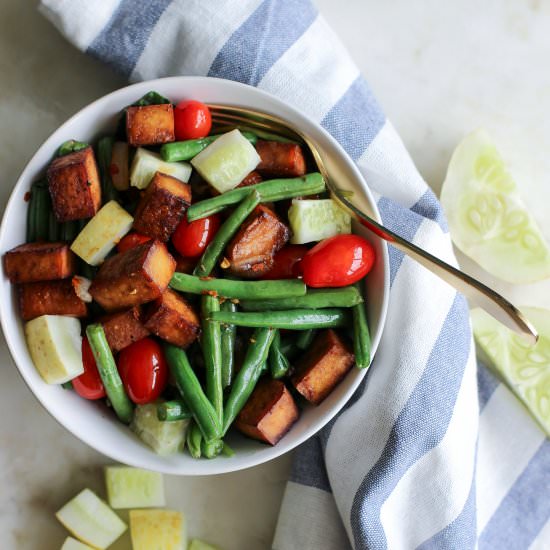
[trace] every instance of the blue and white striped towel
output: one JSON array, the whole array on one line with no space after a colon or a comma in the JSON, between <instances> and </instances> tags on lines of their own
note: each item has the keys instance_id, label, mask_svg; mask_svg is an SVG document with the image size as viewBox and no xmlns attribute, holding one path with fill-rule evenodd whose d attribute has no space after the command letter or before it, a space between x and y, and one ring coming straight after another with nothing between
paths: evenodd
<instances>
[{"instance_id":1,"label":"blue and white striped towel","mask_svg":"<svg viewBox=\"0 0 550 550\"><path fill-rule=\"evenodd\" d=\"M483 367L477 372L466 301L449 287L397 251L391 250L391 299L385 332L372 369L366 380L338 418L298 450L284 498L273 546L278 549L327 549L363 548L542 549L550 546L550 500L549 496L550 444L503 385L495 381ZM41 10L72 43L136 81L170 75L210 75L244 82L267 90L310 115L335 136L354 159L377 196L384 223L407 238L454 263L448 231L439 204L419 175L390 122L386 119L363 78L330 28L308 0L42 0Z\"/></svg>"}]
</instances>

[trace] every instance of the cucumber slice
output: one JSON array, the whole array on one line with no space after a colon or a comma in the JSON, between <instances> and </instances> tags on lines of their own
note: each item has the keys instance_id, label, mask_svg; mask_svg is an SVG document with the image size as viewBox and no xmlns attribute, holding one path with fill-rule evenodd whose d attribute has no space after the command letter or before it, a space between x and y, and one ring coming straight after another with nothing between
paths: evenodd
<instances>
[{"instance_id":1,"label":"cucumber slice","mask_svg":"<svg viewBox=\"0 0 550 550\"><path fill-rule=\"evenodd\" d=\"M90 265L95 266L99 265L124 235L130 231L133 223L133 217L120 206L116 201L112 200L105 204L87 224L78 235L70 247L73 252Z\"/></svg>"},{"instance_id":2,"label":"cucumber slice","mask_svg":"<svg viewBox=\"0 0 550 550\"><path fill-rule=\"evenodd\" d=\"M527 283L550 277L550 249L533 217L528 212L517 191L516 185L496 148L485 131L479 130L467 136L456 148L451 159L441 193L441 202L448 218L451 236L457 247L487 271L505 281L513 283Z\"/></svg>"},{"instance_id":3,"label":"cucumber slice","mask_svg":"<svg viewBox=\"0 0 550 550\"><path fill-rule=\"evenodd\" d=\"M45 315L27 322L25 326L25 334L28 348L34 364L39 373L47 384L62 384L80 375L84 372L81 353L81 325L79 320L73 317L53 315Z\"/></svg>"},{"instance_id":4,"label":"cucumber slice","mask_svg":"<svg viewBox=\"0 0 550 550\"><path fill-rule=\"evenodd\" d=\"M193 539L190 544L189 546L189 550L218 550L218 547L216 547L198 539Z\"/></svg>"},{"instance_id":5,"label":"cucumber slice","mask_svg":"<svg viewBox=\"0 0 550 550\"><path fill-rule=\"evenodd\" d=\"M122 466L107 466L105 469L105 478L109 505L115 509L159 507L165 506L164 484L162 474L142 469Z\"/></svg>"},{"instance_id":6,"label":"cucumber slice","mask_svg":"<svg viewBox=\"0 0 550 550\"><path fill-rule=\"evenodd\" d=\"M471 314L474 334L476 341L488 363L524 404L546 433L550 437L550 311L545 309L524 307L522 311L536 327L539 333L539 339L536 345L532 346L527 345L522 338L505 327L482 310L477 308L472 310Z\"/></svg>"},{"instance_id":7,"label":"cucumber slice","mask_svg":"<svg viewBox=\"0 0 550 550\"><path fill-rule=\"evenodd\" d=\"M257 167L261 160L253 145L243 136L239 130L237 129L222 135L192 159L191 163L201 176L213 186L219 193L223 193L234 188L252 171Z\"/></svg>"},{"instance_id":8,"label":"cucumber slice","mask_svg":"<svg viewBox=\"0 0 550 550\"><path fill-rule=\"evenodd\" d=\"M290 242L294 244L305 244L310 242L317 241L339 234L347 234L351 233L351 216L345 211L332 199L312 200L298 200L294 199L288 212L288 216L292 233Z\"/></svg>"},{"instance_id":9,"label":"cucumber slice","mask_svg":"<svg viewBox=\"0 0 550 550\"><path fill-rule=\"evenodd\" d=\"M132 430L149 446L159 455L170 455L182 450L184 446L189 419L170 422L165 422L158 420L157 411L158 402L154 402L145 405L137 406L134 413L134 417L131 426Z\"/></svg>"},{"instance_id":10,"label":"cucumber slice","mask_svg":"<svg viewBox=\"0 0 550 550\"><path fill-rule=\"evenodd\" d=\"M157 154L142 148L137 148L132 164L130 172L130 185L144 190L149 184L156 171L158 171L173 177L185 183L189 181L192 169L190 164L186 162L166 162Z\"/></svg>"},{"instance_id":11,"label":"cucumber slice","mask_svg":"<svg viewBox=\"0 0 550 550\"><path fill-rule=\"evenodd\" d=\"M93 550L92 547L77 540L72 537L67 537L64 542L60 550Z\"/></svg>"},{"instance_id":12,"label":"cucumber slice","mask_svg":"<svg viewBox=\"0 0 550 550\"><path fill-rule=\"evenodd\" d=\"M151 550L155 549L164 550L184 550L186 546L185 521L183 514L180 512L169 510L132 510L129 512L130 522L130 530L133 550Z\"/></svg>"},{"instance_id":13,"label":"cucumber slice","mask_svg":"<svg viewBox=\"0 0 550 550\"><path fill-rule=\"evenodd\" d=\"M127 528L126 524L100 499L90 489L85 489L60 509L56 514L57 519L77 538L95 548L105 549L121 536Z\"/></svg>"}]
</instances>

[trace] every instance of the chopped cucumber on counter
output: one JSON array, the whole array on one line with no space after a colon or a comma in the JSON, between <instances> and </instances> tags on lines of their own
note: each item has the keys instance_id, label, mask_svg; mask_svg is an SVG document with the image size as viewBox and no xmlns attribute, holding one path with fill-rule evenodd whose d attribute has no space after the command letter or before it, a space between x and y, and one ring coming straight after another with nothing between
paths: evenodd
<instances>
[{"instance_id":1,"label":"chopped cucumber on counter","mask_svg":"<svg viewBox=\"0 0 550 550\"><path fill-rule=\"evenodd\" d=\"M34 364L44 381L49 384L62 384L84 373L81 351L82 340L81 335L81 325L79 320L72 317L56 315L43 315L26 323L25 328L26 341Z\"/></svg>"},{"instance_id":2,"label":"chopped cucumber on counter","mask_svg":"<svg viewBox=\"0 0 550 550\"><path fill-rule=\"evenodd\" d=\"M134 413L134 417L131 426L132 430L149 446L159 455L170 455L182 450L184 446L189 419L167 422L158 420L157 411L158 402L143 405L137 406Z\"/></svg>"},{"instance_id":3,"label":"chopped cucumber on counter","mask_svg":"<svg viewBox=\"0 0 550 550\"><path fill-rule=\"evenodd\" d=\"M181 512L169 510L132 510L129 512L130 524L130 531L133 550L151 550L155 549L170 550L184 550L186 547L185 518Z\"/></svg>"},{"instance_id":4,"label":"chopped cucumber on counter","mask_svg":"<svg viewBox=\"0 0 550 550\"><path fill-rule=\"evenodd\" d=\"M216 547L198 539L194 539L190 542L189 549L187 550L220 550Z\"/></svg>"},{"instance_id":5,"label":"chopped cucumber on counter","mask_svg":"<svg viewBox=\"0 0 550 550\"><path fill-rule=\"evenodd\" d=\"M133 217L120 206L116 201L112 200L105 204L87 224L78 235L71 246L71 250L83 260L90 265L95 266L99 265L116 245L122 237L130 231L133 223Z\"/></svg>"},{"instance_id":6,"label":"chopped cucumber on counter","mask_svg":"<svg viewBox=\"0 0 550 550\"><path fill-rule=\"evenodd\" d=\"M165 501L163 477L160 473L142 469L123 466L107 466L105 469L105 480L109 505L115 509L161 507L165 506Z\"/></svg>"},{"instance_id":7,"label":"chopped cucumber on counter","mask_svg":"<svg viewBox=\"0 0 550 550\"><path fill-rule=\"evenodd\" d=\"M257 167L261 160L253 145L243 136L239 130L234 130L222 135L192 159L191 164L205 180L209 182L219 193L223 193L234 188L252 171Z\"/></svg>"},{"instance_id":8,"label":"chopped cucumber on counter","mask_svg":"<svg viewBox=\"0 0 550 550\"><path fill-rule=\"evenodd\" d=\"M518 192L514 181L497 149L485 131L479 130L467 136L456 148L451 159L441 193L441 201L448 219L451 237L458 248L491 274L511 283L528 283L550 277L550 249L534 219L527 210Z\"/></svg>"},{"instance_id":9,"label":"chopped cucumber on counter","mask_svg":"<svg viewBox=\"0 0 550 550\"><path fill-rule=\"evenodd\" d=\"M474 335L477 343L482 352L481 356L496 372L524 404L550 438L550 310L526 307L520 309L535 326L539 333L539 341L533 346L528 345L521 337L508 329L482 310L475 308L471 313Z\"/></svg>"},{"instance_id":10,"label":"chopped cucumber on counter","mask_svg":"<svg viewBox=\"0 0 550 550\"><path fill-rule=\"evenodd\" d=\"M126 531L127 526L110 508L89 489L85 489L61 508L56 514L57 519L77 538L95 548L104 549L108 547Z\"/></svg>"},{"instance_id":11,"label":"chopped cucumber on counter","mask_svg":"<svg viewBox=\"0 0 550 550\"><path fill-rule=\"evenodd\" d=\"M72 537L67 537L64 542L60 550L94 550L92 547L77 540Z\"/></svg>"},{"instance_id":12,"label":"chopped cucumber on counter","mask_svg":"<svg viewBox=\"0 0 550 550\"><path fill-rule=\"evenodd\" d=\"M166 162L157 154L143 148L137 148L132 164L130 172L130 185L142 189L146 189L154 175L157 171L173 177L183 182L187 183L191 174L192 169L190 164L186 162Z\"/></svg>"},{"instance_id":13,"label":"chopped cucumber on counter","mask_svg":"<svg viewBox=\"0 0 550 550\"><path fill-rule=\"evenodd\" d=\"M351 233L351 217L346 211L339 207L337 203L331 199L323 199L321 200L293 200L290 208L288 214L292 235L290 242L294 244L304 244L322 240L340 234L347 234Z\"/></svg>"}]
</instances>

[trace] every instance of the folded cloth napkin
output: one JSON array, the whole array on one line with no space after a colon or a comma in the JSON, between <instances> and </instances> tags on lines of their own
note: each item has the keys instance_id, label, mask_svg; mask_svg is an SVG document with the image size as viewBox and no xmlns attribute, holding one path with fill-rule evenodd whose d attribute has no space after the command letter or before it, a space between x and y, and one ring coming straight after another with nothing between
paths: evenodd
<instances>
[{"instance_id":1,"label":"folded cloth napkin","mask_svg":"<svg viewBox=\"0 0 550 550\"><path fill-rule=\"evenodd\" d=\"M296 452L292 473L285 494L273 545L276 549L415 548L542 548L550 542L549 443L504 386L482 369L477 370L466 301L460 294L390 246L391 296L386 328L370 373L341 414ZM208 75L241 81L271 92L322 124L342 145L357 164L376 196L385 225L451 263L455 262L445 220L437 200L421 178L389 121L384 117L367 84L333 32L308 0L63 0L42 0L41 10L73 44L110 65L133 81L172 75Z\"/></svg>"}]
</instances>

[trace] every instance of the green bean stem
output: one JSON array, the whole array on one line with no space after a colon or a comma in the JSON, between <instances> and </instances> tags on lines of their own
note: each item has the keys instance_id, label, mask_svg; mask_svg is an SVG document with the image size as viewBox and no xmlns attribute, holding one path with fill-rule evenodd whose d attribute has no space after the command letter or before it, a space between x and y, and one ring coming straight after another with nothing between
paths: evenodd
<instances>
[{"instance_id":1,"label":"green bean stem","mask_svg":"<svg viewBox=\"0 0 550 550\"><path fill-rule=\"evenodd\" d=\"M230 386L233 378L234 364L235 357L234 353L236 334L236 328L234 325L226 324L221 324L221 346L222 368L222 385L224 389ZM236 312L238 306L229 300L225 300L221 305L221 310L227 312Z\"/></svg>"},{"instance_id":2,"label":"green bean stem","mask_svg":"<svg viewBox=\"0 0 550 550\"><path fill-rule=\"evenodd\" d=\"M224 444L223 440L219 439L210 441L207 441L203 439L201 443L201 455L206 458L210 459L214 458L219 455L223 452Z\"/></svg>"},{"instance_id":3,"label":"green bean stem","mask_svg":"<svg viewBox=\"0 0 550 550\"><path fill-rule=\"evenodd\" d=\"M176 421L191 418L192 416L191 412L183 400L179 399L159 403L157 406L157 418L161 421Z\"/></svg>"},{"instance_id":4,"label":"green bean stem","mask_svg":"<svg viewBox=\"0 0 550 550\"><path fill-rule=\"evenodd\" d=\"M86 334L95 359L98 371L104 386L108 398L119 419L124 423L129 424L133 415L133 406L125 391L120 377L111 351L108 344L102 325L98 323L87 326Z\"/></svg>"},{"instance_id":5,"label":"green bean stem","mask_svg":"<svg viewBox=\"0 0 550 550\"><path fill-rule=\"evenodd\" d=\"M368 368L370 364L370 356L371 344L369 328L366 314L365 305L362 303L352 307L353 320L354 342L354 350L356 365L360 368Z\"/></svg>"},{"instance_id":6,"label":"green bean stem","mask_svg":"<svg viewBox=\"0 0 550 550\"><path fill-rule=\"evenodd\" d=\"M284 377L289 372L290 364L286 356L282 353L281 346L281 340L279 331L277 330L269 351L268 362L272 378L277 379Z\"/></svg>"},{"instance_id":7,"label":"green bean stem","mask_svg":"<svg viewBox=\"0 0 550 550\"><path fill-rule=\"evenodd\" d=\"M192 421L188 428L186 436L186 442L189 453L192 457L197 459L201 457L201 444L203 440L203 436L201 431L199 427L196 422Z\"/></svg>"}]
</instances>

